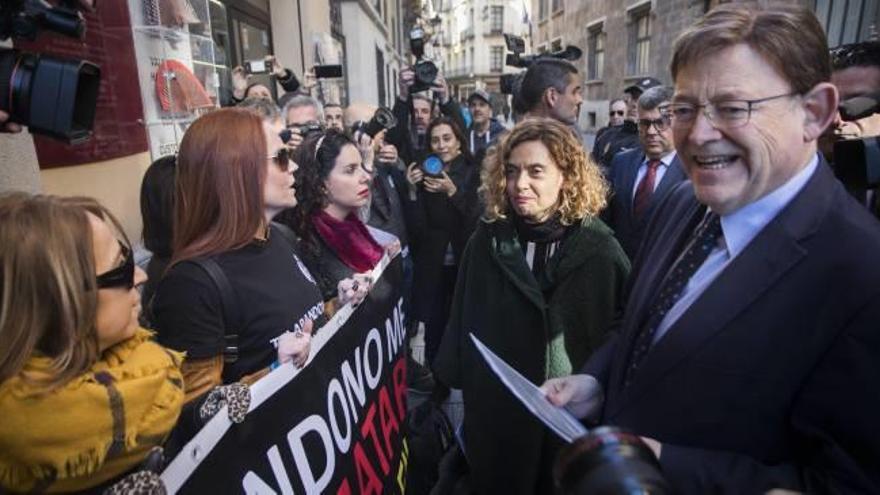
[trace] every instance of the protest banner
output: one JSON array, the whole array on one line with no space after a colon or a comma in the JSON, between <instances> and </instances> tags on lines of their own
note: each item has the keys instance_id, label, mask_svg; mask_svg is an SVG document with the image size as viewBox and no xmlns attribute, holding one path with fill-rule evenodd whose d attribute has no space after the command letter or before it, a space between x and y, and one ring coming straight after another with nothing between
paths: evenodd
<instances>
[{"instance_id":1,"label":"protest banner","mask_svg":"<svg viewBox=\"0 0 880 495\"><path fill-rule=\"evenodd\" d=\"M252 402L244 423L231 424L225 409L216 414L171 463L161 476L169 493L241 492L251 494L327 493L340 495L405 492L407 449L404 433L406 417L406 361L404 317L401 298L402 266L399 255L391 260L386 255L373 272L374 285L366 299L356 308L346 305L313 337L309 361L301 370L287 363L251 386Z\"/></svg>"}]
</instances>

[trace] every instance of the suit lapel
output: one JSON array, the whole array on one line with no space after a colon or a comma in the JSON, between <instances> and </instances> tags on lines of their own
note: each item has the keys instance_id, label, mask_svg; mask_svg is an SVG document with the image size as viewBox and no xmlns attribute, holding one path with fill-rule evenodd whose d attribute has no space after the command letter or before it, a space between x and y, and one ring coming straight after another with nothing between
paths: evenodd
<instances>
[{"instance_id":1,"label":"suit lapel","mask_svg":"<svg viewBox=\"0 0 880 495\"><path fill-rule=\"evenodd\" d=\"M611 411L612 415L648 390L677 364L698 350L706 341L725 329L732 320L745 311L784 275L808 254L800 241L814 232L830 203L833 180L824 162L820 162L818 170L803 189L786 208L759 233L739 256L730 262L706 290L656 344L646 357L632 384L625 390ZM617 368L626 367L628 354ZM634 340L631 334L627 336L627 342Z\"/></svg>"}]
</instances>

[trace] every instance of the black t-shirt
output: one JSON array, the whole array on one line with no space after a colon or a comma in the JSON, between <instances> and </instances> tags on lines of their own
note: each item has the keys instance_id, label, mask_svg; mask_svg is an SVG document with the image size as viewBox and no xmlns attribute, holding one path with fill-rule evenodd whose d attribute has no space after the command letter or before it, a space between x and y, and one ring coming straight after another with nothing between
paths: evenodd
<instances>
[{"instance_id":1,"label":"black t-shirt","mask_svg":"<svg viewBox=\"0 0 880 495\"><path fill-rule=\"evenodd\" d=\"M159 343L178 351L186 351L189 358L202 359L223 354L226 334L238 333L238 360L224 366L224 381L235 381L270 365L276 358L276 340L283 332L301 329L307 319L318 320L323 313L323 300L312 276L294 253L294 246L273 226L267 241L255 241L240 249L213 256L228 279L238 306L241 328L226 330L221 295L213 279L199 266L191 262L179 262L164 277L157 288L153 306L153 311Z\"/></svg>"}]
</instances>

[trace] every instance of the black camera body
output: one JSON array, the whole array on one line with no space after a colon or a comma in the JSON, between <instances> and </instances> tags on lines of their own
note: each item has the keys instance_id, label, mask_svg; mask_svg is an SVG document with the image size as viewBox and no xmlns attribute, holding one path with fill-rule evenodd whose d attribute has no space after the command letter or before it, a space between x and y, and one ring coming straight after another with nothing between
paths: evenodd
<instances>
[{"instance_id":1,"label":"black camera body","mask_svg":"<svg viewBox=\"0 0 880 495\"><path fill-rule=\"evenodd\" d=\"M836 176L848 189L855 190L877 189L880 185L880 136L873 136L860 139L839 140L833 144L833 167ZM841 117L847 121L857 120L877 114L880 110L880 93L852 97L840 103L839 110Z\"/></svg>"},{"instance_id":2,"label":"black camera body","mask_svg":"<svg viewBox=\"0 0 880 495\"><path fill-rule=\"evenodd\" d=\"M355 127L355 131L363 132L373 138L381 131L393 128L397 125L397 120L393 114L388 108L380 107L376 111L370 121L366 122L359 122Z\"/></svg>"},{"instance_id":3,"label":"black camera body","mask_svg":"<svg viewBox=\"0 0 880 495\"><path fill-rule=\"evenodd\" d=\"M100 82L100 68L91 62L30 53L12 49L0 49L0 109L10 115L9 120L29 127L30 132L46 135L75 145L91 137ZM45 0L4 0L0 5L0 41L11 37L34 40L41 29L48 29L71 37L82 38L85 33L85 23L73 0L66 0L54 7Z\"/></svg>"},{"instance_id":4,"label":"black camera body","mask_svg":"<svg viewBox=\"0 0 880 495\"><path fill-rule=\"evenodd\" d=\"M436 65L431 61L424 59L424 53L425 37L424 32L420 27L415 27L410 33L410 48L413 55L416 59L416 63L412 66L415 74L415 79L413 84L410 89L410 92L420 92L430 89L434 84L439 71Z\"/></svg>"},{"instance_id":5,"label":"black camera body","mask_svg":"<svg viewBox=\"0 0 880 495\"><path fill-rule=\"evenodd\" d=\"M635 434L613 427L604 426L594 429L587 435L576 440L561 451L554 467L554 478L565 495L626 495L634 493L656 495L665 495L673 492L661 474L659 462L649 447Z\"/></svg>"},{"instance_id":6,"label":"black camera body","mask_svg":"<svg viewBox=\"0 0 880 495\"><path fill-rule=\"evenodd\" d=\"M506 65L514 67L527 69L539 59L554 58L571 61L579 60L582 55L582 50L577 47L572 45L568 45L562 50L548 53L528 55L523 55L525 48L524 40L518 36L505 33L504 35L506 46L511 53L507 54L506 59Z\"/></svg>"},{"instance_id":7,"label":"black camera body","mask_svg":"<svg viewBox=\"0 0 880 495\"><path fill-rule=\"evenodd\" d=\"M321 123L316 121L311 121L301 124L297 124L289 125L287 129L297 130L301 136L305 137L311 133L316 132L322 132L325 130Z\"/></svg>"}]
</instances>

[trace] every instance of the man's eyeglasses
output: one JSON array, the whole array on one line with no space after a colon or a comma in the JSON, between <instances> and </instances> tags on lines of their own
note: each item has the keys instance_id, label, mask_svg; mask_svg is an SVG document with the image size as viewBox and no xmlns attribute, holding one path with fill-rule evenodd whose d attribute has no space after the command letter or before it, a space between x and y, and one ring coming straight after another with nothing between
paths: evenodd
<instances>
[{"instance_id":1,"label":"man's eyeglasses","mask_svg":"<svg viewBox=\"0 0 880 495\"><path fill-rule=\"evenodd\" d=\"M290 160L290 154L291 152L289 148L283 147L277 151L275 155L268 157L268 159L272 160L281 171L286 172L289 170Z\"/></svg>"},{"instance_id":2,"label":"man's eyeglasses","mask_svg":"<svg viewBox=\"0 0 880 495\"><path fill-rule=\"evenodd\" d=\"M96 276L96 285L98 289L117 288L133 289L134 285L134 279L135 267L133 254L131 249L120 241L120 247L123 260L122 264L106 272Z\"/></svg>"},{"instance_id":3,"label":"man's eyeglasses","mask_svg":"<svg viewBox=\"0 0 880 495\"><path fill-rule=\"evenodd\" d=\"M652 125L658 132L663 132L667 130L670 126L670 121L669 117L665 115L658 119L638 119L638 127L640 130L645 132L649 130Z\"/></svg>"},{"instance_id":4,"label":"man's eyeglasses","mask_svg":"<svg viewBox=\"0 0 880 495\"><path fill-rule=\"evenodd\" d=\"M623 116L625 115L625 111L610 111L609 114L609 116L613 117L614 116Z\"/></svg>"},{"instance_id":5,"label":"man's eyeglasses","mask_svg":"<svg viewBox=\"0 0 880 495\"><path fill-rule=\"evenodd\" d=\"M679 102L670 104L667 108L673 127L680 129L690 127L695 121L700 111L704 114L711 124L719 128L731 129L746 125L750 120L751 113L756 110L755 105L777 99L794 96L799 93L792 92L759 99L749 100L727 100L704 104L698 104Z\"/></svg>"}]
</instances>

